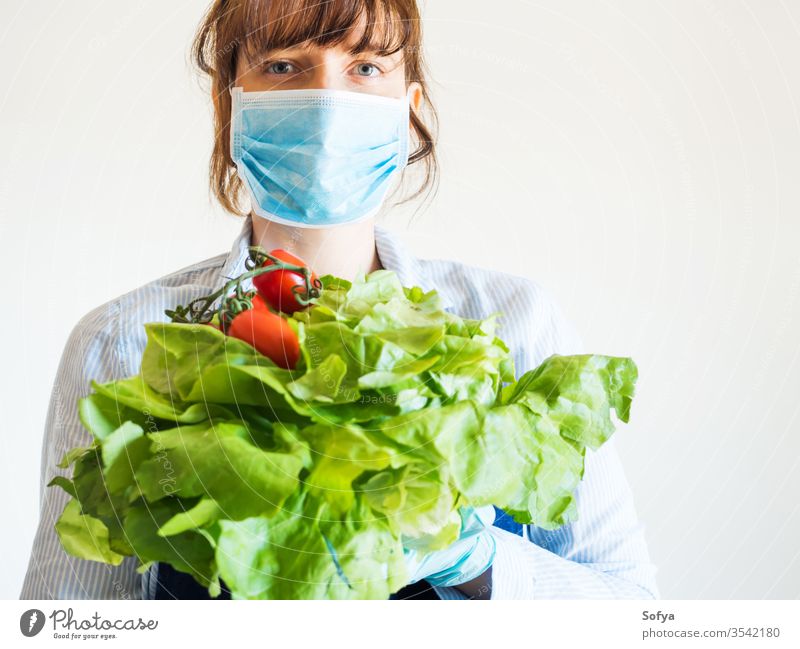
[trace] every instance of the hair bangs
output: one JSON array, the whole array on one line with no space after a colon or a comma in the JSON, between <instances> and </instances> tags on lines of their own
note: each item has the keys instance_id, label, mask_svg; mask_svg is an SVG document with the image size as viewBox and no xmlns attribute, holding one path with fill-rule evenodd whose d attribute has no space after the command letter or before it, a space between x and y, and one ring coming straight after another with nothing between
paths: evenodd
<instances>
[{"instance_id":1,"label":"hair bangs","mask_svg":"<svg viewBox=\"0 0 800 649\"><path fill-rule=\"evenodd\" d=\"M388 56L414 43L419 29L416 17L409 15L406 2L394 0L257 0L237 5L241 15L234 18L240 30L238 41L249 59L255 60L270 51L306 45L333 46L352 41L349 51L353 54L369 51Z\"/></svg>"}]
</instances>

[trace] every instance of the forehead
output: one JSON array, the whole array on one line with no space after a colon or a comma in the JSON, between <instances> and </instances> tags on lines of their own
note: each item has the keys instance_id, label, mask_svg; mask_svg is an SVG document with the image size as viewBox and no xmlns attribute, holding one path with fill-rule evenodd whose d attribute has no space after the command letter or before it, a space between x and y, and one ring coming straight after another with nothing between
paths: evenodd
<instances>
[{"instance_id":1,"label":"forehead","mask_svg":"<svg viewBox=\"0 0 800 649\"><path fill-rule=\"evenodd\" d=\"M238 42L242 43L245 55L252 60L270 51L295 47L334 47L344 49L354 54L367 51L385 55L392 55L408 47L416 45L415 40L418 33L417 17L409 15L401 10L403 3L386 0L333 0L327 3L316 0L272 0L244 4L249 8L241 16Z\"/></svg>"}]
</instances>

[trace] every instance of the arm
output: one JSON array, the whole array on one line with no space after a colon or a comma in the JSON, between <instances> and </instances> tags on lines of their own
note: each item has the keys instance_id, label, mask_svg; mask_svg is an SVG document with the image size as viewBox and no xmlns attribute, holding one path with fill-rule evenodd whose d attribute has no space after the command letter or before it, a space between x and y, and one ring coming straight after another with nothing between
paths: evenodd
<instances>
[{"instance_id":1,"label":"arm","mask_svg":"<svg viewBox=\"0 0 800 649\"><path fill-rule=\"evenodd\" d=\"M436 588L437 595L443 599L515 599L650 599L660 597L655 580L656 567L650 562L642 525L637 520L632 497L612 438L596 452L587 450L585 478L576 491L579 520L551 532L529 526L530 539L516 535L496 527L490 528L496 542L496 554L491 569L471 582L456 587Z\"/></svg>"},{"instance_id":2,"label":"arm","mask_svg":"<svg viewBox=\"0 0 800 649\"><path fill-rule=\"evenodd\" d=\"M530 526L530 541L496 528L492 530L497 542L492 599L554 599L603 598L651 599L659 597L655 577L656 569L650 560L644 535L644 525L638 522L631 493L612 438L595 453L587 449L585 478L576 491L579 520L558 530L549 532Z\"/></svg>"},{"instance_id":3,"label":"arm","mask_svg":"<svg viewBox=\"0 0 800 649\"><path fill-rule=\"evenodd\" d=\"M528 536L521 537L495 527L490 530L496 542L496 552L491 571L491 599L659 598L655 578L656 568L650 561L642 525L638 520L631 492L613 438L596 451L586 450L584 479L575 491L578 519L571 524L550 532L527 525ZM552 353L567 354L585 353L580 337L555 304L539 287L532 285L510 312L526 312L528 316L512 321L509 333L527 348L527 353L519 373L536 366ZM435 589L441 599L465 599L472 594L474 584L468 584L465 593L455 587ZM529 313L517 305L529 305Z\"/></svg>"},{"instance_id":4,"label":"arm","mask_svg":"<svg viewBox=\"0 0 800 649\"><path fill-rule=\"evenodd\" d=\"M88 393L90 379L111 380L126 371L125 359L119 354L115 319L110 307L101 307L83 318L70 335L58 369L47 416L42 454L40 498L41 504L40 519L20 599L141 599L141 578L136 572L136 560L129 556L118 567L74 558L62 549L54 526L69 498L61 488L45 486L55 474L69 475L69 470L58 469L56 465L69 448L90 445L91 437L78 421L77 400Z\"/></svg>"}]
</instances>

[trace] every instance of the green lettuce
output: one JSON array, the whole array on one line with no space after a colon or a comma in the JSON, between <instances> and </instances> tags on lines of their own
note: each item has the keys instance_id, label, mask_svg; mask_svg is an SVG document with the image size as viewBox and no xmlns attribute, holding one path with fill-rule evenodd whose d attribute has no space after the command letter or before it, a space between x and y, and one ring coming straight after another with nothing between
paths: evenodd
<instances>
[{"instance_id":1,"label":"green lettuce","mask_svg":"<svg viewBox=\"0 0 800 649\"><path fill-rule=\"evenodd\" d=\"M496 334L498 313L481 320L461 318L444 310L436 292L403 287L391 271L377 271L352 282L328 276L314 305L290 319L301 343L301 358L295 370L281 369L248 345L206 325L147 323L147 341L139 375L105 384L92 383L93 391L78 403L79 418L93 437L92 446L67 452L61 467L72 466L72 478L57 476L50 482L72 497L55 527L66 551L77 557L117 565L126 556L137 556L144 571L152 562L165 562L193 577L216 597L223 581L235 598L384 599L407 583L403 546L434 552L458 538L461 506L496 505L520 522L552 530L576 519L575 491L583 476L586 448L597 449L614 433L613 415L628 422L638 370L631 359L600 356L553 356L516 380L510 350Z\"/></svg>"}]
</instances>

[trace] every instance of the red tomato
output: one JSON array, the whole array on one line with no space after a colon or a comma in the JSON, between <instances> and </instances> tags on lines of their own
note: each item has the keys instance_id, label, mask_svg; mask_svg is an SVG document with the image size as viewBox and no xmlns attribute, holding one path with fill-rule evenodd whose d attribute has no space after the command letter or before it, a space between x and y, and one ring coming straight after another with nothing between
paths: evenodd
<instances>
[{"instance_id":1,"label":"red tomato","mask_svg":"<svg viewBox=\"0 0 800 649\"><path fill-rule=\"evenodd\" d=\"M260 295L267 303L275 309L287 313L293 313L304 308L295 298L293 288L297 286L301 292L305 292L305 284L302 274L290 271L280 270L260 275L253 279L253 284ZM303 260L282 249L276 249L269 253L282 261L299 266L308 266ZM263 266L273 265L271 261L267 260ZM311 279L312 283L318 278L312 273Z\"/></svg>"},{"instance_id":2,"label":"red tomato","mask_svg":"<svg viewBox=\"0 0 800 649\"><path fill-rule=\"evenodd\" d=\"M293 369L296 365L300 355L299 342L295 332L284 318L265 309L255 308L240 313L235 317L228 328L228 334L253 346L261 353L269 358L277 365L285 369Z\"/></svg>"},{"instance_id":3,"label":"red tomato","mask_svg":"<svg viewBox=\"0 0 800 649\"><path fill-rule=\"evenodd\" d=\"M252 298L252 309L259 311L269 311L269 308L264 300L259 294L255 294Z\"/></svg>"}]
</instances>

